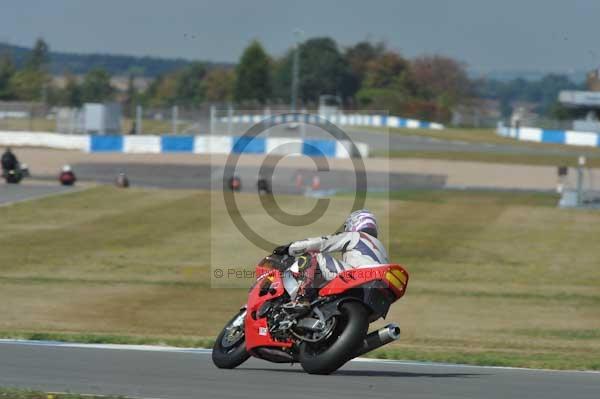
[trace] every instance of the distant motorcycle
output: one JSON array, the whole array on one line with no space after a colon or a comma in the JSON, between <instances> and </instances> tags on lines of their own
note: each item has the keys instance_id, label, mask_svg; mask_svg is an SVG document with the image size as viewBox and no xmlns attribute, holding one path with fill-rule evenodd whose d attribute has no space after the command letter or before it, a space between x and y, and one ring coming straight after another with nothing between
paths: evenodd
<instances>
[{"instance_id":1,"label":"distant motorcycle","mask_svg":"<svg viewBox=\"0 0 600 399\"><path fill-rule=\"evenodd\" d=\"M252 356L276 363L290 363L299 362L305 371L312 374L330 374L352 359L400 338L400 328L394 323L367 335L369 324L387 315L390 305L405 294L409 276L402 266L396 264L378 265L348 270L341 273L318 289L318 296L311 304L311 312L300 315L285 306L298 290L298 283L289 269L295 261L295 257L271 255L263 259L256 267L256 281L250 290L247 303L227 324L216 339L211 358L217 367L227 369L235 368Z\"/></svg>"},{"instance_id":2,"label":"distant motorcycle","mask_svg":"<svg viewBox=\"0 0 600 399\"><path fill-rule=\"evenodd\" d=\"M28 166L25 164L18 166L14 169L4 170L2 176L5 180L7 184L16 184L20 183L23 178L29 177L29 173Z\"/></svg>"}]
</instances>

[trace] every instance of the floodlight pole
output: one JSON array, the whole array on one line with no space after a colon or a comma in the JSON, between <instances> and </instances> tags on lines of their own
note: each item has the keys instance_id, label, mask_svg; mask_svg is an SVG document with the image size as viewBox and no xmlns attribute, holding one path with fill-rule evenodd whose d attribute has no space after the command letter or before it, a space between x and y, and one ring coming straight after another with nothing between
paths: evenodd
<instances>
[{"instance_id":1,"label":"floodlight pole","mask_svg":"<svg viewBox=\"0 0 600 399\"><path fill-rule=\"evenodd\" d=\"M294 113L296 112L297 100L298 87L299 79L298 74L299 76L300 59L299 61L300 42L301 38L304 33L302 30L297 29L293 31L296 38L295 46L293 58L292 75L291 98L291 112Z\"/></svg>"},{"instance_id":2,"label":"floodlight pole","mask_svg":"<svg viewBox=\"0 0 600 399\"><path fill-rule=\"evenodd\" d=\"M583 169L585 165L586 161L586 159L584 156L580 156L578 162L577 186L577 206L580 207L583 205Z\"/></svg>"},{"instance_id":3,"label":"floodlight pole","mask_svg":"<svg viewBox=\"0 0 600 399\"><path fill-rule=\"evenodd\" d=\"M172 134L176 135L177 134L178 116L178 106L176 105L175 104L172 108Z\"/></svg>"},{"instance_id":4,"label":"floodlight pole","mask_svg":"<svg viewBox=\"0 0 600 399\"><path fill-rule=\"evenodd\" d=\"M142 122L143 111L142 106L138 104L136 107L136 127L135 134L140 135L143 133Z\"/></svg>"}]
</instances>

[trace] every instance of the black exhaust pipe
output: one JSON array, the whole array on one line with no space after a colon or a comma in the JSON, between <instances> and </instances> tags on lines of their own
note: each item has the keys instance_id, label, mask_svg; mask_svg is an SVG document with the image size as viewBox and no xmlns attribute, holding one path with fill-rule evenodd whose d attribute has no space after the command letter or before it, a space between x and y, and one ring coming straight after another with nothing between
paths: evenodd
<instances>
[{"instance_id":1,"label":"black exhaust pipe","mask_svg":"<svg viewBox=\"0 0 600 399\"><path fill-rule=\"evenodd\" d=\"M367 335L362 345L355 356L360 356L375 349L379 348L389 343L399 339L401 332L400 327L396 324L392 323L382 328Z\"/></svg>"}]
</instances>

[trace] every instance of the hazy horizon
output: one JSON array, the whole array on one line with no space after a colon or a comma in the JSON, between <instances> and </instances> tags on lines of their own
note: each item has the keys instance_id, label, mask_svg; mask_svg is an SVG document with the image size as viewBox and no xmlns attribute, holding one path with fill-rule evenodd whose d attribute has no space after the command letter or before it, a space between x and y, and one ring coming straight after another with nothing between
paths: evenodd
<instances>
[{"instance_id":1,"label":"hazy horizon","mask_svg":"<svg viewBox=\"0 0 600 399\"><path fill-rule=\"evenodd\" d=\"M409 3L389 0L381 0L368 3L348 0L341 7L333 2L307 0L299 4L285 4L272 0L258 0L251 3L228 0L212 3L184 0L165 2L154 0L131 0L125 3L109 0L99 3L59 0L48 2L40 0L7 0L0 18L0 41L30 48L37 37L43 37L56 52L98 53L192 59L219 62L236 62L245 46L253 39L259 39L268 51L275 56L284 54L294 43L293 29L300 28L305 32L305 37L330 36L344 47L362 40L385 41L389 47L409 57L424 54L438 53L454 57L468 64L470 70L571 72L591 69L600 65L600 55L591 27L595 26L595 16L600 14L600 2L577 0L570 2L531 0L525 4L516 0L488 3L472 0L459 0L443 4L430 0Z\"/></svg>"}]
</instances>

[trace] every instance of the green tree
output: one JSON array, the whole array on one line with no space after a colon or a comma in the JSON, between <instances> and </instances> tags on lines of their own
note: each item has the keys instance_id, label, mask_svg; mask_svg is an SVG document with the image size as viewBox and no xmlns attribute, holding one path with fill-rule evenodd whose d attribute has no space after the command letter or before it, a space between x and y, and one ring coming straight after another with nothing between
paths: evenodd
<instances>
[{"instance_id":1,"label":"green tree","mask_svg":"<svg viewBox=\"0 0 600 399\"><path fill-rule=\"evenodd\" d=\"M138 101L138 92L135 86L135 78L133 74L130 74L128 78L128 83L123 103L126 116L130 117L135 114L135 108Z\"/></svg>"},{"instance_id":2,"label":"green tree","mask_svg":"<svg viewBox=\"0 0 600 399\"><path fill-rule=\"evenodd\" d=\"M103 102L111 100L114 92L114 89L111 84L110 79L110 75L103 68L95 68L86 74L81 88L82 94L82 102Z\"/></svg>"},{"instance_id":3,"label":"green tree","mask_svg":"<svg viewBox=\"0 0 600 399\"><path fill-rule=\"evenodd\" d=\"M368 88L387 89L394 89L400 91L408 91L411 85L410 68L409 62L396 53L391 52L387 52L377 58L372 60L367 64L365 73L364 86Z\"/></svg>"},{"instance_id":4,"label":"green tree","mask_svg":"<svg viewBox=\"0 0 600 399\"><path fill-rule=\"evenodd\" d=\"M15 98L14 93L11 86L11 80L15 72L15 67L12 59L8 53L0 57L0 100L11 100Z\"/></svg>"},{"instance_id":5,"label":"green tree","mask_svg":"<svg viewBox=\"0 0 600 399\"><path fill-rule=\"evenodd\" d=\"M208 72L204 80L204 83L206 95L206 99L211 102L230 102L233 98L233 91L235 83L235 71L221 68L214 69Z\"/></svg>"},{"instance_id":6,"label":"green tree","mask_svg":"<svg viewBox=\"0 0 600 399\"><path fill-rule=\"evenodd\" d=\"M44 91L49 86L50 78L46 73L27 68L17 71L11 78L10 85L14 93L16 99L24 101L39 101L44 99L45 95Z\"/></svg>"},{"instance_id":7,"label":"green tree","mask_svg":"<svg viewBox=\"0 0 600 399\"><path fill-rule=\"evenodd\" d=\"M170 106L175 103L176 96L177 76L175 73L165 75L161 75L152 82L144 94L143 99L144 105L152 107L159 107Z\"/></svg>"},{"instance_id":8,"label":"green tree","mask_svg":"<svg viewBox=\"0 0 600 399\"><path fill-rule=\"evenodd\" d=\"M418 57L412 61L411 70L420 97L426 100L438 101L441 105L449 107L461 102L472 94L471 83L469 79L464 65L453 59L438 55Z\"/></svg>"},{"instance_id":9,"label":"green tree","mask_svg":"<svg viewBox=\"0 0 600 399\"><path fill-rule=\"evenodd\" d=\"M300 69L299 74L299 97L305 102L317 103L320 95L338 95L344 99L352 97L358 89L358 82L352 73L346 59L340 52L336 43L333 39L326 37L308 39L299 46ZM283 59L275 64L276 96L288 102L290 92L293 58L293 51L289 51Z\"/></svg>"},{"instance_id":10,"label":"green tree","mask_svg":"<svg viewBox=\"0 0 600 399\"><path fill-rule=\"evenodd\" d=\"M394 52L389 51L381 54L367 63L365 73L361 90L357 94L358 103L362 106L380 110L386 110L394 114L407 115L406 110L410 102L414 102L415 90L415 86L410 71L410 63L398 54Z\"/></svg>"},{"instance_id":11,"label":"green tree","mask_svg":"<svg viewBox=\"0 0 600 399\"><path fill-rule=\"evenodd\" d=\"M260 43L255 40L246 48L236 69L237 78L235 82L234 91L234 99L238 102L258 102L262 104L266 102L272 95L270 59Z\"/></svg>"},{"instance_id":12,"label":"green tree","mask_svg":"<svg viewBox=\"0 0 600 399\"><path fill-rule=\"evenodd\" d=\"M66 73L66 82L64 90L63 89L62 103L67 106L72 107L81 107L83 103L82 98L82 91L80 86L77 81L76 77L70 73Z\"/></svg>"},{"instance_id":13,"label":"green tree","mask_svg":"<svg viewBox=\"0 0 600 399\"><path fill-rule=\"evenodd\" d=\"M177 73L175 88L175 96L174 100L176 104L187 106L196 106L201 104L205 99L205 91L203 83L203 80L206 74L206 68L204 64L195 62L185 68L181 71Z\"/></svg>"},{"instance_id":14,"label":"green tree","mask_svg":"<svg viewBox=\"0 0 600 399\"><path fill-rule=\"evenodd\" d=\"M362 84L367 72L368 66L370 62L379 58L385 53L385 46L383 42L373 43L367 41L363 41L347 48L345 53L345 57L353 74L357 80L359 84Z\"/></svg>"},{"instance_id":15,"label":"green tree","mask_svg":"<svg viewBox=\"0 0 600 399\"><path fill-rule=\"evenodd\" d=\"M48 46L42 39L38 39L35 44L33 49L26 60L25 67L12 75L10 83L15 98L24 101L45 101L47 100L51 77L47 72L47 68L49 61L49 50Z\"/></svg>"},{"instance_id":16,"label":"green tree","mask_svg":"<svg viewBox=\"0 0 600 399\"><path fill-rule=\"evenodd\" d=\"M318 101L319 96L325 94L338 95L344 98L354 95L357 88L356 84L353 80L349 67L339 50L335 41L330 38L323 37L308 40L300 46L300 57L301 61L300 74L300 90L301 96L305 101L314 102Z\"/></svg>"},{"instance_id":17,"label":"green tree","mask_svg":"<svg viewBox=\"0 0 600 399\"><path fill-rule=\"evenodd\" d=\"M285 103L290 101L291 93L292 69L292 54L290 50L285 56L272 61L272 80L273 98Z\"/></svg>"},{"instance_id":18,"label":"green tree","mask_svg":"<svg viewBox=\"0 0 600 399\"><path fill-rule=\"evenodd\" d=\"M46 42L42 38L38 38L26 62L25 68L37 71L45 71L46 67L47 67L50 60L49 53L49 47Z\"/></svg>"}]
</instances>

